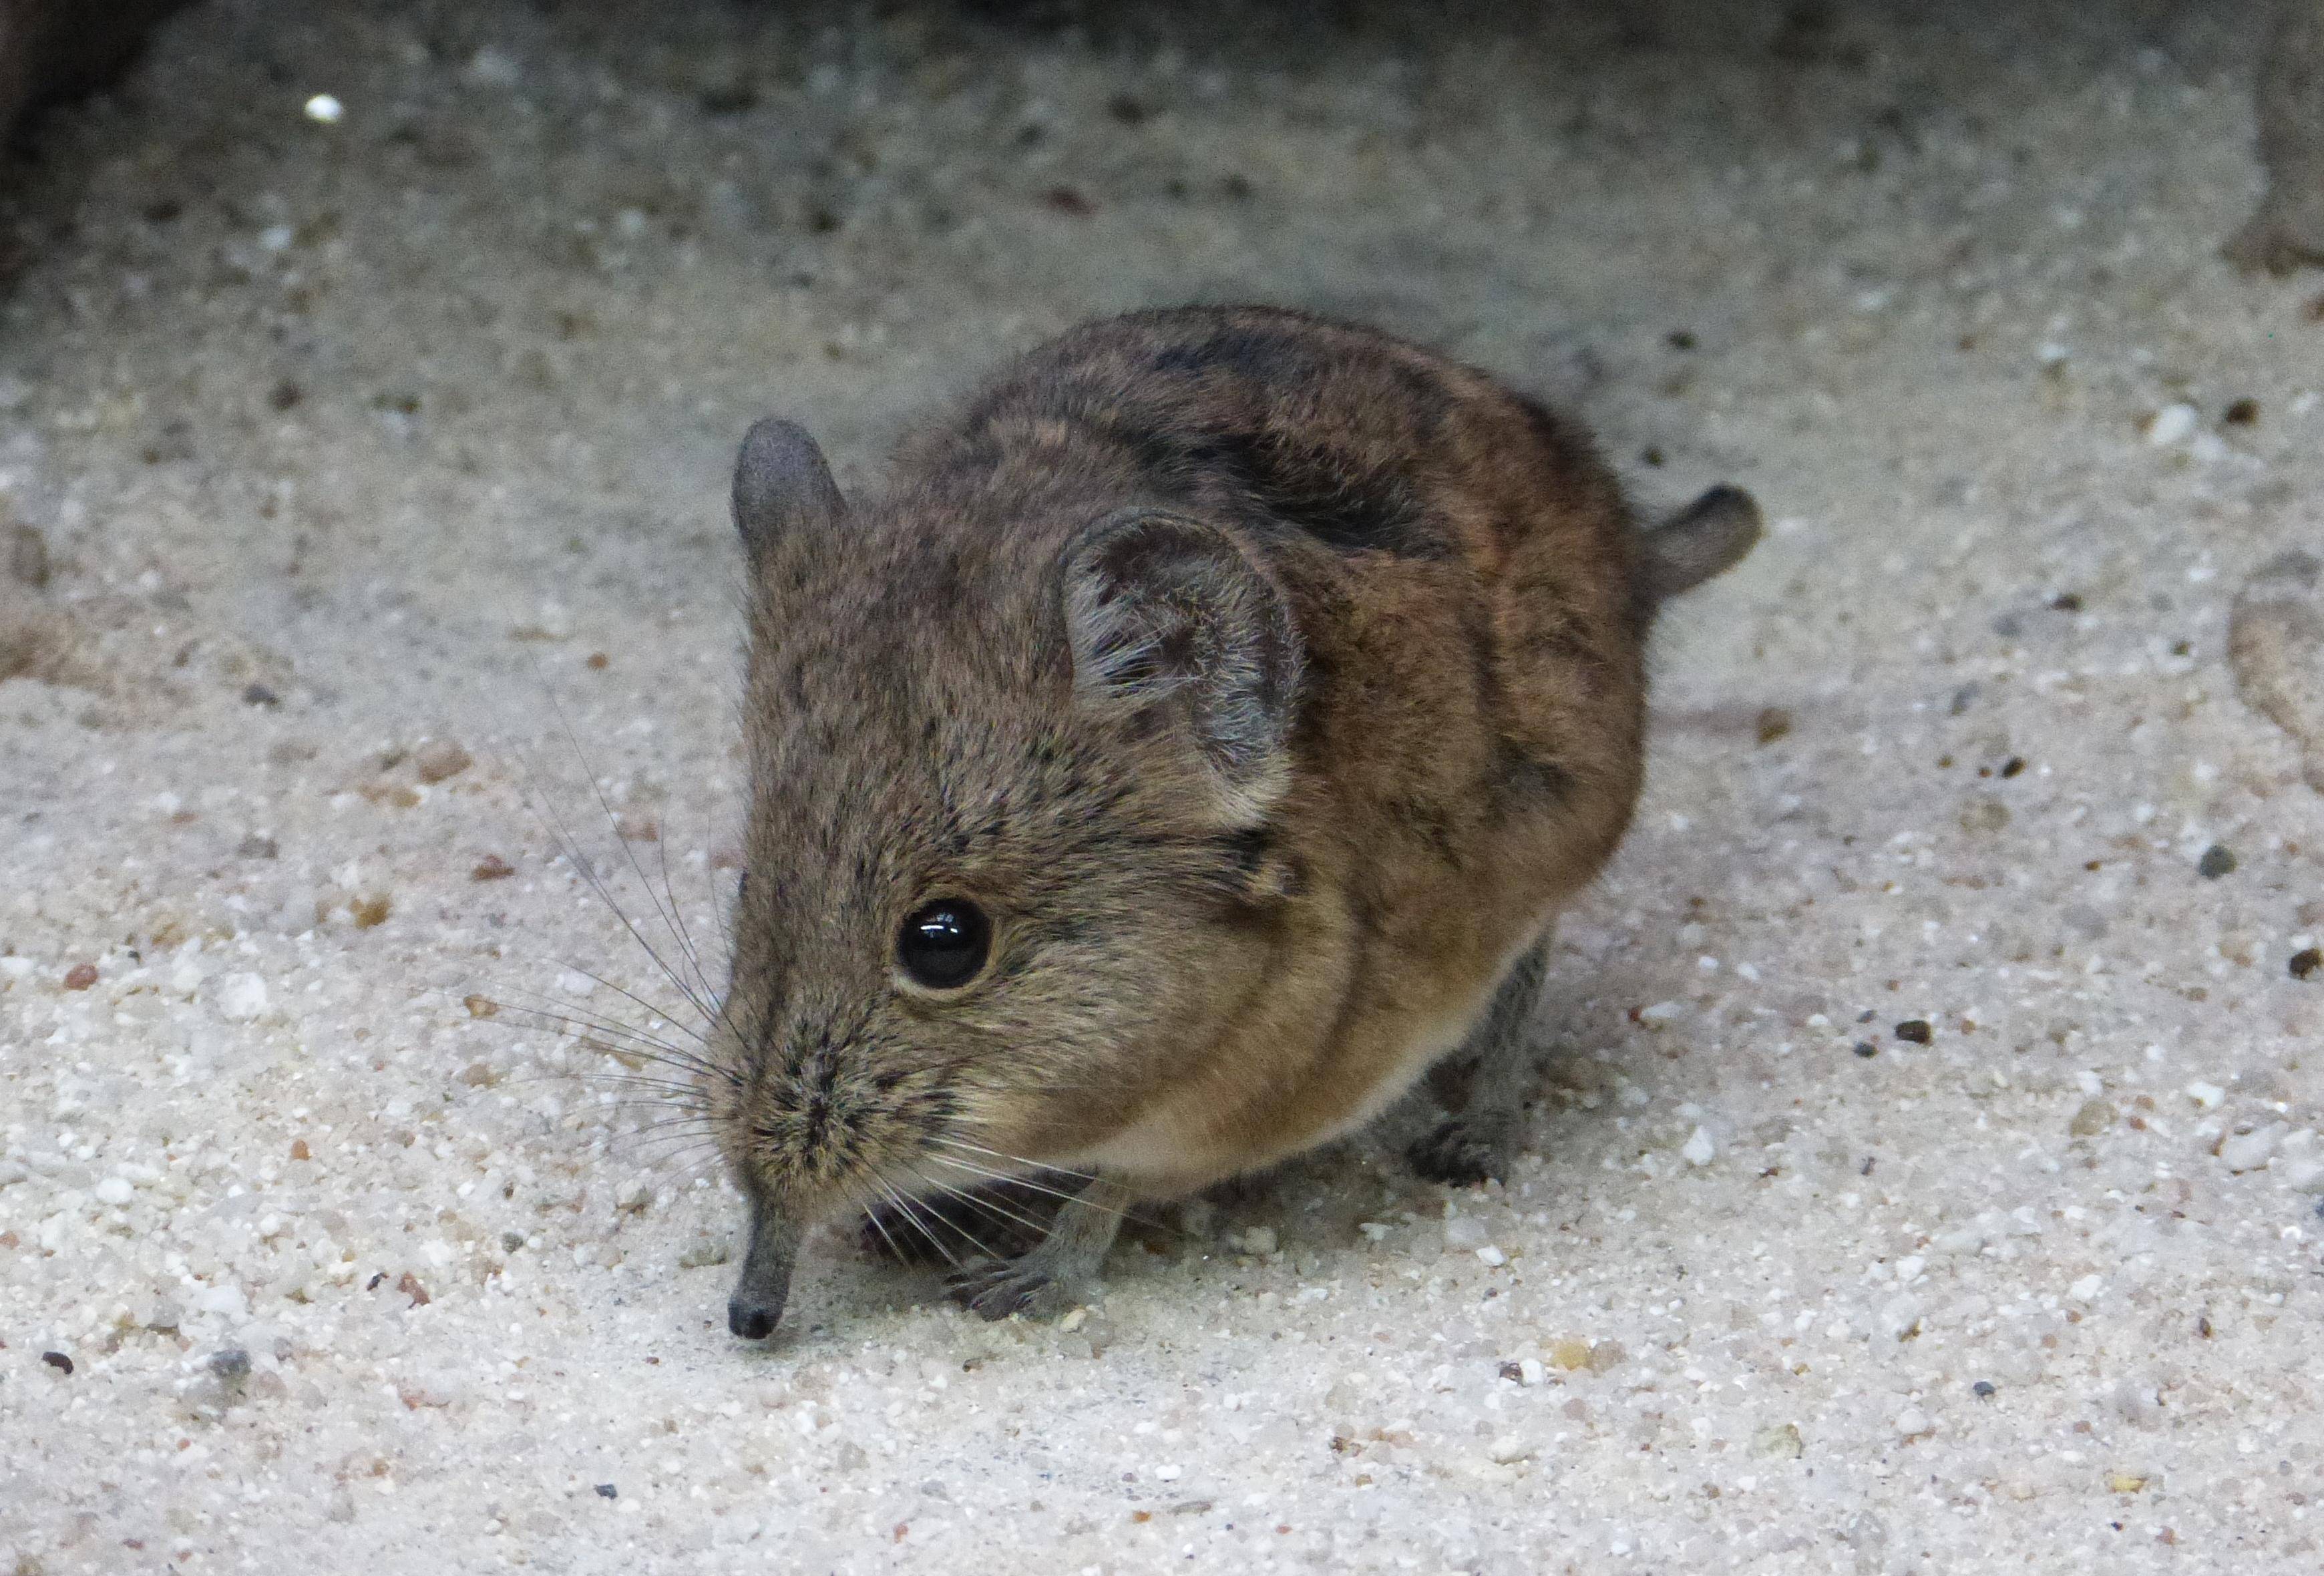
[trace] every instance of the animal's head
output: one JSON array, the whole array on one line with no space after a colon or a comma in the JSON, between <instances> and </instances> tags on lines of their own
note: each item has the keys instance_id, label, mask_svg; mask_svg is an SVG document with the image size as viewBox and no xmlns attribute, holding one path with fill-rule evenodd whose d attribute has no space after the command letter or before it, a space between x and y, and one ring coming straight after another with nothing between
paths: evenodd
<instances>
[{"instance_id":1,"label":"animal's head","mask_svg":"<svg viewBox=\"0 0 2324 1576\"><path fill-rule=\"evenodd\" d=\"M711 1041L710 1108L724 1156L752 1209L752 1248L729 1315L736 1333L756 1338L775 1327L801 1230L840 1212L1073 1158L1128 1125L1249 983L1256 919L1271 899L1268 823L1285 791L1300 650L1282 588L1222 531L1150 509L954 530L939 501L909 495L852 512L805 431L770 420L750 433L733 482L752 605L745 705L752 798L729 986Z\"/></svg>"}]
</instances>

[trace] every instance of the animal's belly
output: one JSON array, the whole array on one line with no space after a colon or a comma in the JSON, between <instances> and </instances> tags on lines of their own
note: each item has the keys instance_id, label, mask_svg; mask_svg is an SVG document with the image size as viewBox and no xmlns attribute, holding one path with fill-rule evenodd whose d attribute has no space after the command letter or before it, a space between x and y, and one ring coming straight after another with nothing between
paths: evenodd
<instances>
[{"instance_id":1,"label":"animal's belly","mask_svg":"<svg viewBox=\"0 0 2324 1576\"><path fill-rule=\"evenodd\" d=\"M1164 1193L1190 1192L1226 1177L1264 1167L1350 1134L1385 1111L1434 1064L1458 1046L1483 1014L1502 977L1541 933L1538 926L1527 929L1480 982L1443 993L1438 1000L1406 1009L1386 1004L1360 1015L1342 1044L1322 1046L1297 1080L1272 1085L1247 1109L1229 1112L1183 1101L1167 1101L1073 1159Z\"/></svg>"}]
</instances>

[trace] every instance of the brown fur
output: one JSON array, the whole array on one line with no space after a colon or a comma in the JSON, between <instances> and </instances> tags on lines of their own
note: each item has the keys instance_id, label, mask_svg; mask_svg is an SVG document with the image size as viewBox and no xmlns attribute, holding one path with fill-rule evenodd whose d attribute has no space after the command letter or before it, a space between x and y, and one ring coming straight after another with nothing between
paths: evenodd
<instances>
[{"instance_id":1,"label":"brown fur","mask_svg":"<svg viewBox=\"0 0 2324 1576\"><path fill-rule=\"evenodd\" d=\"M753 583L745 714L754 801L712 1098L725 1150L768 1239L759 1278L784 1280L800 1222L1029 1164L1097 1168L1127 1197L1177 1194L1314 1147L1367 1119L1460 1041L1563 903L1599 871L1628 824L1641 779L1645 641L1656 595L1724 567L1749 543L1658 558L1581 432L1476 372L1377 333L1278 310L1182 309L1093 323L1022 357L956 417L907 441L886 497L848 511L803 434L754 435L736 485ZM891 952L901 918L932 896L973 899L994 921L993 962L981 981L940 998L899 981Z\"/></svg>"}]
</instances>

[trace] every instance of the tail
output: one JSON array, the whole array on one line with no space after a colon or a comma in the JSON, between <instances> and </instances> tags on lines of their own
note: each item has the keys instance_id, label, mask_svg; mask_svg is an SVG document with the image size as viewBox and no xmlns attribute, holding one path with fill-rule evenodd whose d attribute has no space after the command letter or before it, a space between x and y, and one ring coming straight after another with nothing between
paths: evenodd
<instances>
[{"instance_id":1,"label":"tail","mask_svg":"<svg viewBox=\"0 0 2324 1576\"><path fill-rule=\"evenodd\" d=\"M1643 533L1639 570L1641 589L1650 605L1686 591L1733 567L1746 556L1762 535L1761 513L1750 493L1728 484L1711 487L1683 510Z\"/></svg>"}]
</instances>

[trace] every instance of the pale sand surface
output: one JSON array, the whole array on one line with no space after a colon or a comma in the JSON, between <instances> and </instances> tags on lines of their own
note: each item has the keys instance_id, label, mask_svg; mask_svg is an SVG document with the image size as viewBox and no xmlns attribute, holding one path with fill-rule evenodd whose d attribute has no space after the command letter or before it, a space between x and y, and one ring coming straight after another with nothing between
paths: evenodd
<instances>
[{"instance_id":1,"label":"pale sand surface","mask_svg":"<svg viewBox=\"0 0 2324 1576\"><path fill-rule=\"evenodd\" d=\"M2244 281L2216 253L2251 206L2252 6L1842 8L1831 32L1776 33L1776 8L1553 8L1536 23L1248 24L1241 6L1131 32L814 10L779 24L739 6L330 5L226 0L181 15L118 94L51 120L5 214L14 280L0 307L0 509L45 539L49 584L0 592L0 1569L20 1572L576 1571L2296 1571L2318 1569L2324 981L2291 966L2324 935L2324 799L2302 780L2301 729L2324 751L2324 624L2297 563L2259 581L2229 662L2236 598L2287 548L2324 551L2324 281ZM1661 644L1653 782L1632 841L1566 930L1543 1017L1544 1087L1512 1184L1457 1197L1410 1177L1390 1133L1299 1166L1249 1200L1126 1242L1074 1328L974 1323L926 1276L819 1243L780 1340L747 1349L723 1329L735 1200L698 1154L636 1137L605 1054L462 1004L533 991L636 1018L614 987L675 1000L524 802L562 818L662 950L675 951L610 822L711 956L737 816L735 559L722 500L732 446L769 409L807 419L860 481L901 421L1015 348L1100 309L1240 296L1325 307L1412 331L1578 406L1654 505L1729 478L1761 496L1774 529L1743 568L1680 607Z\"/></svg>"}]
</instances>

